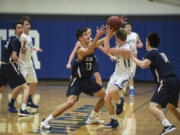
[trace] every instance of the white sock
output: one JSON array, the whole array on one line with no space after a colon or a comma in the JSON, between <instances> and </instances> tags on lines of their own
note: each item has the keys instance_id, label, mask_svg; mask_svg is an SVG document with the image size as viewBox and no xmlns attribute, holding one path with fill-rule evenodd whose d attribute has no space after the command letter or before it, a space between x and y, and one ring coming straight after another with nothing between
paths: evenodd
<instances>
[{"instance_id":1,"label":"white sock","mask_svg":"<svg viewBox=\"0 0 180 135\"><path fill-rule=\"evenodd\" d=\"M118 104L122 103L121 102L120 98L118 101L115 102Z\"/></svg>"},{"instance_id":2,"label":"white sock","mask_svg":"<svg viewBox=\"0 0 180 135\"><path fill-rule=\"evenodd\" d=\"M92 119L93 119L97 116L97 112L96 112L93 110L90 115L89 117Z\"/></svg>"},{"instance_id":3,"label":"white sock","mask_svg":"<svg viewBox=\"0 0 180 135\"><path fill-rule=\"evenodd\" d=\"M114 120L116 120L117 119L115 115L110 115L110 118Z\"/></svg>"},{"instance_id":4,"label":"white sock","mask_svg":"<svg viewBox=\"0 0 180 135\"><path fill-rule=\"evenodd\" d=\"M49 123L50 121L54 119L54 118L51 113L45 120L45 122Z\"/></svg>"},{"instance_id":5,"label":"white sock","mask_svg":"<svg viewBox=\"0 0 180 135\"><path fill-rule=\"evenodd\" d=\"M134 89L134 86L132 85L128 87L131 89Z\"/></svg>"},{"instance_id":6,"label":"white sock","mask_svg":"<svg viewBox=\"0 0 180 135\"><path fill-rule=\"evenodd\" d=\"M167 119L163 119L165 120L162 120L162 125L166 127L167 126L171 126L172 125Z\"/></svg>"},{"instance_id":7,"label":"white sock","mask_svg":"<svg viewBox=\"0 0 180 135\"><path fill-rule=\"evenodd\" d=\"M27 104L23 103L22 104L21 108L23 111L27 109L26 108Z\"/></svg>"}]
</instances>

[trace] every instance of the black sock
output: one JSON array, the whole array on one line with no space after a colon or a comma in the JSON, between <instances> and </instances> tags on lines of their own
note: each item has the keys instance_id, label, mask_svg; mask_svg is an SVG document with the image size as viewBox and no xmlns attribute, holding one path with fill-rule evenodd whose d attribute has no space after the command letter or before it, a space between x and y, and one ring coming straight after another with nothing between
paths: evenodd
<instances>
[{"instance_id":1,"label":"black sock","mask_svg":"<svg viewBox=\"0 0 180 135\"><path fill-rule=\"evenodd\" d=\"M31 102L32 102L32 95L29 95L28 101Z\"/></svg>"},{"instance_id":2,"label":"black sock","mask_svg":"<svg viewBox=\"0 0 180 135\"><path fill-rule=\"evenodd\" d=\"M16 99L11 98L10 102L10 106L11 104L13 106Z\"/></svg>"}]
</instances>

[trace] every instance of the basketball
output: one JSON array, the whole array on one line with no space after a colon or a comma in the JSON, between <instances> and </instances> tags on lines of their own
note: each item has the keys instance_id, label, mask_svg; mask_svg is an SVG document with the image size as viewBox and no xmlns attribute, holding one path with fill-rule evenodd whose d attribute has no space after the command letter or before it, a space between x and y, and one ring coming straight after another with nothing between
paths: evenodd
<instances>
[{"instance_id":1,"label":"basketball","mask_svg":"<svg viewBox=\"0 0 180 135\"><path fill-rule=\"evenodd\" d=\"M122 23L119 17L117 16L110 16L107 21L107 25L111 26L109 27L111 28L115 31L120 29L120 28L122 24Z\"/></svg>"}]
</instances>

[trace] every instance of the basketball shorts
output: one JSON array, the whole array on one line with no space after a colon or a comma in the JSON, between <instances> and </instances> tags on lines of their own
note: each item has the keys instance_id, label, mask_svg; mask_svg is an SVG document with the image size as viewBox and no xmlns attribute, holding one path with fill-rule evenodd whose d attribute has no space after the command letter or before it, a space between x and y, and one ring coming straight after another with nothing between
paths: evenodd
<instances>
[{"instance_id":1,"label":"basketball shorts","mask_svg":"<svg viewBox=\"0 0 180 135\"><path fill-rule=\"evenodd\" d=\"M178 81L176 77L168 77L167 79L163 80L161 80L153 96L152 97L151 102L154 102L160 104L162 108L166 108L167 104L170 103L174 105L176 107L178 106L179 92L178 85Z\"/></svg>"},{"instance_id":2,"label":"basketball shorts","mask_svg":"<svg viewBox=\"0 0 180 135\"><path fill-rule=\"evenodd\" d=\"M132 75L130 74L116 74L114 73L111 77L109 82L108 83L106 91L107 94L108 92L110 87L114 85L119 88L120 95L122 95L123 94L125 89L126 89L127 86L129 86L129 84L132 79Z\"/></svg>"},{"instance_id":3,"label":"basketball shorts","mask_svg":"<svg viewBox=\"0 0 180 135\"><path fill-rule=\"evenodd\" d=\"M86 79L72 78L70 82L68 90L66 95L68 96L73 95L79 96L82 92L88 95L94 96L93 95L93 94L101 90L102 89L102 85L101 87L98 83L97 84L95 80L91 79Z\"/></svg>"},{"instance_id":4,"label":"basketball shorts","mask_svg":"<svg viewBox=\"0 0 180 135\"><path fill-rule=\"evenodd\" d=\"M4 86L8 84L10 85L11 89L13 89L21 85L26 83L25 79L19 70L18 66L16 66L18 65L14 63L12 64L1 64L0 71L0 87Z\"/></svg>"},{"instance_id":5,"label":"basketball shorts","mask_svg":"<svg viewBox=\"0 0 180 135\"><path fill-rule=\"evenodd\" d=\"M20 66L20 70L25 79L26 79L27 83L33 83L38 82L35 70L33 66L33 65L32 61L27 61L29 62L22 61L22 65Z\"/></svg>"}]
</instances>

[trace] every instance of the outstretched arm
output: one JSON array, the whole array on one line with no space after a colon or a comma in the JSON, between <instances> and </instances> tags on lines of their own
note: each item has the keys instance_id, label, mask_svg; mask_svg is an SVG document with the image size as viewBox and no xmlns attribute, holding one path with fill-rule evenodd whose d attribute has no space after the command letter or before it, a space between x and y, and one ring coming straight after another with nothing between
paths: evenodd
<instances>
[{"instance_id":1,"label":"outstretched arm","mask_svg":"<svg viewBox=\"0 0 180 135\"><path fill-rule=\"evenodd\" d=\"M151 64L151 61L149 59L139 60L135 55L133 51L131 51L131 58L140 68L144 69L148 68Z\"/></svg>"},{"instance_id":2,"label":"outstretched arm","mask_svg":"<svg viewBox=\"0 0 180 135\"><path fill-rule=\"evenodd\" d=\"M109 57L112 61L116 60L116 57L107 52L103 46L99 46L98 49L99 49L105 54L108 56L109 56Z\"/></svg>"},{"instance_id":3,"label":"outstretched arm","mask_svg":"<svg viewBox=\"0 0 180 135\"><path fill-rule=\"evenodd\" d=\"M129 50L125 48L110 48L109 39L110 41L110 36L112 33L112 31L109 27L106 32L106 35L104 43L105 50L112 55L120 55L120 54L127 59L129 58L130 50Z\"/></svg>"},{"instance_id":4,"label":"outstretched arm","mask_svg":"<svg viewBox=\"0 0 180 135\"><path fill-rule=\"evenodd\" d=\"M81 43L78 41L77 41L73 50L71 54L70 55L68 62L66 66L67 69L71 69L71 64L77 52L79 47L80 47Z\"/></svg>"},{"instance_id":5,"label":"outstretched arm","mask_svg":"<svg viewBox=\"0 0 180 135\"><path fill-rule=\"evenodd\" d=\"M105 30L105 26L101 26L99 30L98 28L97 31L96 35L94 39L90 44L87 49L82 48L78 50L78 59L81 60L86 56L92 53L93 53L94 49L96 46L99 39L103 34L104 36Z\"/></svg>"}]
</instances>

